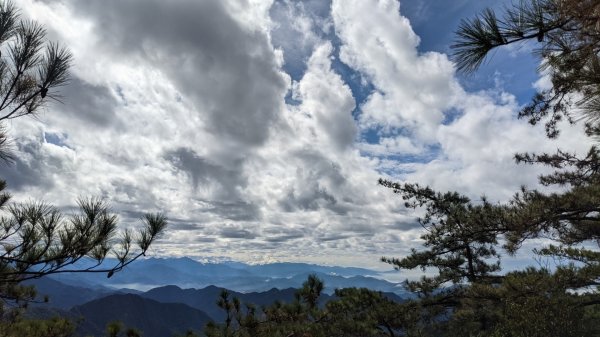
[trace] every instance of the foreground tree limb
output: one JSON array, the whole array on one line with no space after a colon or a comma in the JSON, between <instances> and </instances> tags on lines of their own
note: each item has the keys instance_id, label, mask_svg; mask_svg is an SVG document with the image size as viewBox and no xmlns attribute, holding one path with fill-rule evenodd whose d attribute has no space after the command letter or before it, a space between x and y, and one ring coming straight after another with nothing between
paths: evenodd
<instances>
[{"instance_id":1,"label":"foreground tree limb","mask_svg":"<svg viewBox=\"0 0 600 337\"><path fill-rule=\"evenodd\" d=\"M22 286L23 281L59 273L105 273L109 277L144 255L167 226L167 218L162 213L144 214L136 232L129 230L118 231L118 217L111 212L107 201L96 198L83 198L77 201L79 208L75 214L66 215L55 207L43 202L34 202L11 204L6 182L0 178L0 301L14 307L35 299L35 292L32 287ZM59 100L60 96L57 89L68 82L68 72L73 58L68 50L57 43L46 41L46 31L40 24L22 19L13 1L0 1L0 164L10 164L15 156L11 153L9 138L3 123L16 118L35 115L50 100ZM107 256L116 258L116 264L109 266L105 264ZM0 302L0 319L5 307Z\"/></svg>"}]
</instances>

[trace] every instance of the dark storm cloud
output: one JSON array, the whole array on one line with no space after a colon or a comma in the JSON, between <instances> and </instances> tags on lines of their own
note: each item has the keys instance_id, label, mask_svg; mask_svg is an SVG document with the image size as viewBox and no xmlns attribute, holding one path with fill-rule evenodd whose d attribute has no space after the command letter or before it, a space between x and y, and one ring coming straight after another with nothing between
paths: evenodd
<instances>
[{"instance_id":1,"label":"dark storm cloud","mask_svg":"<svg viewBox=\"0 0 600 337\"><path fill-rule=\"evenodd\" d=\"M80 13L94 19L96 31L104 45L118 55L144 60L167 75L186 99L190 99L209 124L209 130L221 138L246 146L261 145L268 137L270 128L280 122L279 115L287 86L280 73L267 35L263 31L246 29L228 13L222 1L203 1L181 0L174 1L152 0L108 0L104 1L69 1Z\"/></svg>"}]
</instances>

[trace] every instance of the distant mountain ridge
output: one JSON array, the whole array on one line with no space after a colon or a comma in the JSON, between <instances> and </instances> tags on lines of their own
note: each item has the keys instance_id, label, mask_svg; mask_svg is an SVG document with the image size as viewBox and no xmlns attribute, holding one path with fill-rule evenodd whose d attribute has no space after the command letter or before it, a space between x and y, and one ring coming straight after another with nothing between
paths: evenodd
<instances>
[{"instance_id":1,"label":"distant mountain ridge","mask_svg":"<svg viewBox=\"0 0 600 337\"><path fill-rule=\"evenodd\" d=\"M107 324L115 320L122 321L125 326L143 330L145 337L171 336L175 333L183 334L190 329L201 330L210 319L222 323L225 313L216 303L222 288L228 289L232 297L238 297L242 303L253 304L259 307L271 305L276 301L291 302L297 289L305 282L310 274L315 274L324 281L325 288L320 300L322 304L335 298L332 294L336 288L357 287L380 291L393 300L399 301L414 296L404 288L402 283L394 283L373 277L377 272L361 268L334 267L297 263L279 263L260 265L250 265L237 262L203 263L187 258L151 258L136 261L108 279L106 274L88 273L57 274L28 282L37 288L40 300L47 294L50 302L32 306L28 314L32 317L46 318L56 315L67 317L78 323L78 336L103 335ZM116 262L108 259L105 264L109 267ZM78 267L85 267L85 261Z\"/></svg>"},{"instance_id":2,"label":"distant mountain ridge","mask_svg":"<svg viewBox=\"0 0 600 337\"><path fill-rule=\"evenodd\" d=\"M121 321L125 327L138 329L144 332L144 337L172 336L174 334L182 334L191 329L198 331L202 329L208 321L224 322L225 313L216 303L223 288L211 285L200 289L183 289L175 285L162 286L144 292L128 289L111 289L96 285L92 288L65 284L47 277L28 283L37 287L40 296L49 295L49 302L32 306L28 313L28 317L41 318L48 318L58 315L70 319L78 325L77 336L103 335L107 324L116 320ZM277 289L273 288L266 291L245 293L228 290L231 298L236 297L243 303L263 307L270 305L277 301L290 303L295 300L296 289L292 288ZM370 278L359 276L342 278L351 284L347 287L354 286L360 287L360 280ZM406 297L389 292L384 295L395 301L403 301ZM320 300L321 306L336 297L322 293ZM305 280L307 275L300 274L288 280L293 282ZM327 277L342 277L316 273L327 281Z\"/></svg>"},{"instance_id":3,"label":"distant mountain ridge","mask_svg":"<svg viewBox=\"0 0 600 337\"><path fill-rule=\"evenodd\" d=\"M309 274L316 274L325 281L325 293L332 294L336 288L353 287L362 287L385 292L393 292L401 296L410 296L401 283L394 283L373 277L378 272L362 268L324 266L301 263L278 263L259 265L250 265L237 262L209 263L202 263L189 258L150 258L136 261L121 272L115 274L108 280L104 274L59 274L53 277L62 283L91 288L98 287L129 288L143 291L166 285L176 285L182 288L193 288L200 289L212 285L229 289L240 292L255 292L266 291L272 288L284 289L289 288L299 288ZM115 261L107 260L105 264L110 265Z\"/></svg>"},{"instance_id":4,"label":"distant mountain ridge","mask_svg":"<svg viewBox=\"0 0 600 337\"><path fill-rule=\"evenodd\" d=\"M100 336L104 335L107 324L116 320L120 321L126 328L134 328L142 331L144 337L159 337L172 336L176 334L182 334L189 330L201 331L211 319L207 314L202 311L181 303L162 303L133 294L115 294L91 301L71 309L70 313L75 316L79 316L83 318L78 325L77 334L81 336L90 335Z\"/></svg>"},{"instance_id":5,"label":"distant mountain ridge","mask_svg":"<svg viewBox=\"0 0 600 337\"><path fill-rule=\"evenodd\" d=\"M66 284L58 281L50 277L44 277L39 279L35 279L24 282L24 284L35 286L37 297L37 302L44 302L36 306L46 307L50 306L54 308L63 309L67 310L76 305L84 303L117 292L113 289L96 287L92 290L85 285L79 286Z\"/></svg>"},{"instance_id":6,"label":"distant mountain ridge","mask_svg":"<svg viewBox=\"0 0 600 337\"><path fill-rule=\"evenodd\" d=\"M191 307L199 309L206 313L217 322L222 322L225 318L225 312L217 306L216 302L223 288L211 286L201 289L182 289L176 286L171 285L152 289L144 293L140 294L140 296L158 301L164 303L183 303ZM229 290L230 298L237 297L244 304L252 304L258 307L258 308L268 306L277 301L287 303L292 303L295 299L295 294L297 290L293 288L281 289L274 288L263 292L241 293ZM335 299L335 296L322 294L319 299L320 305L323 305L329 301ZM405 299L393 293L384 293L384 295L392 300L399 302Z\"/></svg>"},{"instance_id":7,"label":"distant mountain ridge","mask_svg":"<svg viewBox=\"0 0 600 337\"><path fill-rule=\"evenodd\" d=\"M171 285L169 286L155 288L139 295L163 303L183 303L192 307L203 311L216 321L221 323L225 318L225 312L216 304L220 294L223 289L215 286L211 286L201 289L182 289L176 286ZM288 303L294 301L294 296L296 289L291 288L279 290L274 288L265 292L241 293L229 290L231 298L235 297L239 298L242 303L253 304L259 307L270 305L277 301ZM323 294L321 300L323 303L329 300L330 296Z\"/></svg>"}]
</instances>

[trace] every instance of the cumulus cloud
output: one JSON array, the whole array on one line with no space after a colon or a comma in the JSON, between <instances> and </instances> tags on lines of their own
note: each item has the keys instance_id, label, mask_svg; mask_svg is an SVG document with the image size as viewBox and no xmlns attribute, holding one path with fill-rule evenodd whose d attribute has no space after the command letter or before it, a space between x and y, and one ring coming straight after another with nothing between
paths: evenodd
<instances>
[{"instance_id":1,"label":"cumulus cloud","mask_svg":"<svg viewBox=\"0 0 600 337\"><path fill-rule=\"evenodd\" d=\"M453 62L443 53L418 53L419 39L407 18L402 16L397 0L272 1L110 0L101 2L23 0L23 14L48 26L51 38L63 41L72 49L75 59L71 84L62 89L65 105L51 105L36 119L17 119L8 126L15 142L16 164L1 171L17 200L40 198L68 209L81 194L107 197L126 223L134 222L145 211L165 211L171 220L171 228L153 249L157 254L229 257L246 261L302 260L321 263L383 267L376 262L381 255L403 255L419 243L420 230L413 211L405 209L401 199L377 185L378 177L429 184L444 190L459 190L474 198L485 193L500 201L509 197L522 184L533 185L540 168L516 166L511 159L515 151L553 150L557 144L546 140L542 131L514 119L519 106L512 95L497 88L486 92L467 92L456 79ZM587 142L577 128L567 128L559 144L581 152ZM356 94L367 87L366 98Z\"/></svg>"},{"instance_id":2,"label":"cumulus cloud","mask_svg":"<svg viewBox=\"0 0 600 337\"><path fill-rule=\"evenodd\" d=\"M223 1L177 1L169 3L162 1L110 1L101 3L87 2L73 2L77 12L93 20L100 48L113 50L116 55L142 61L162 71L183 95L192 102L206 120L208 130L227 140L236 141L238 146L249 145L260 145L268 137L270 128L276 126L287 84L286 79L278 69L278 65L267 35L262 31L248 29L234 19L228 12Z\"/></svg>"},{"instance_id":3,"label":"cumulus cloud","mask_svg":"<svg viewBox=\"0 0 600 337\"><path fill-rule=\"evenodd\" d=\"M459 89L455 79L453 65L444 54L432 52L419 55L416 50L420 38L414 33L408 19L399 15L399 4L396 0L367 2L361 1L333 1L332 11L336 32L342 40L340 55L342 61L366 75L373 83L377 89L362 106L362 113L359 120L362 128L370 128L383 126L385 132L392 132L396 129L400 128L423 141L433 142L436 128L443 120L443 111L451 106L453 94Z\"/></svg>"},{"instance_id":4,"label":"cumulus cloud","mask_svg":"<svg viewBox=\"0 0 600 337\"><path fill-rule=\"evenodd\" d=\"M307 61L316 45L323 43L323 39L329 36L333 33L333 24L330 14L331 1L327 0L311 0L307 1L287 0L277 0L272 5L270 9L270 16L273 22L273 25L270 33L272 41L275 47L283 50L284 65L284 69L295 79L301 78L307 67Z\"/></svg>"},{"instance_id":5,"label":"cumulus cloud","mask_svg":"<svg viewBox=\"0 0 600 337\"><path fill-rule=\"evenodd\" d=\"M382 171L397 172L402 180L419 182L443 190L457 190L474 198L484 194L496 200L507 200L520 185L535 185L540 168L517 166L512 158L516 152L531 151L552 151L557 146L582 151L590 144L577 127L564 126L569 136L559 143L549 141L541 128L534 128L515 118L519 106L511 94L498 87L489 91L470 93L461 88L456 78L454 65L445 54L435 52L417 53L420 38L415 35L408 20L400 14L400 4L393 0L380 0L368 2L358 1L332 1L332 13L336 31L342 40L340 56L344 62L367 76L373 83L375 90L362 105L358 124L363 132L378 130L378 138L374 141L365 140L357 146L367 154L379 157L395 157L396 161L382 161Z\"/></svg>"},{"instance_id":6,"label":"cumulus cloud","mask_svg":"<svg viewBox=\"0 0 600 337\"><path fill-rule=\"evenodd\" d=\"M308 61L308 69L297 86L294 97L302 102L301 110L315 119L318 129L316 134L323 135L329 138L322 145L332 144L336 151L344 150L353 144L357 133L357 128L351 112L355 109L355 102L350 89L344 82L339 74L332 71L331 59L332 47L330 42L317 47Z\"/></svg>"}]
</instances>

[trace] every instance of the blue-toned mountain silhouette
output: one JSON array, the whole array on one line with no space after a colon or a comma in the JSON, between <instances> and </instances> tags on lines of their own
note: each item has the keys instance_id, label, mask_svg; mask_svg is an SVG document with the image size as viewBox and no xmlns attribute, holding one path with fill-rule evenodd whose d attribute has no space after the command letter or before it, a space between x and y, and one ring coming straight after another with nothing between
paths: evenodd
<instances>
[{"instance_id":1,"label":"blue-toned mountain silhouette","mask_svg":"<svg viewBox=\"0 0 600 337\"><path fill-rule=\"evenodd\" d=\"M362 287L385 292L392 292L402 296L409 296L402 284L393 283L374 277L379 273L368 269L324 266L300 263L279 263L260 265L250 265L237 262L211 263L202 263L189 258L151 258L136 261L121 272L115 274L108 280L104 274L60 274L53 276L56 280L66 284L91 288L105 287L120 288L129 288L143 291L167 285L174 285L184 288L193 288L200 289L212 285L240 292L260 292L275 288L281 289L292 288L299 288L307 278L309 274L315 274L325 282L325 292L331 295L336 288L355 287ZM105 266L110 266L113 261L105 261Z\"/></svg>"},{"instance_id":2,"label":"blue-toned mountain silhouette","mask_svg":"<svg viewBox=\"0 0 600 337\"><path fill-rule=\"evenodd\" d=\"M161 337L182 334L189 330L201 331L211 319L207 314L202 311L181 303L162 303L133 294L115 294L91 301L71 309L70 312L73 316L82 318L78 324L77 334L81 336L92 335L103 337L107 324L116 320L120 321L124 327L137 329L143 332L143 337Z\"/></svg>"},{"instance_id":3,"label":"blue-toned mountain silhouette","mask_svg":"<svg viewBox=\"0 0 600 337\"><path fill-rule=\"evenodd\" d=\"M382 291L390 298L397 301L412 297L402 286L369 276L374 275L374 271L357 268L330 267L296 263L282 263L256 266L239 263L211 263L207 264L185 259L150 259L137 261L122 272L118 273L112 278L107 278L105 274L59 274L27 282L36 287L40 299L47 297L49 302L32 305L28 313L29 317L46 318L58 315L71 319L78 324L78 336L93 335L103 335L107 324L115 319L120 321L126 326L144 331L144 337L167 336L177 333L182 334L191 329L200 330L210 320L220 322L224 321L224 312L216 303L223 288L227 288L231 296L239 298L242 303L254 304L258 307L270 305L276 301L285 302L294 301L296 289L300 287L310 274L315 274L324 281L327 290L320 299L322 305L335 297L331 295L335 288L362 287ZM151 288L154 284L162 285L145 291L140 288Z\"/></svg>"}]
</instances>

